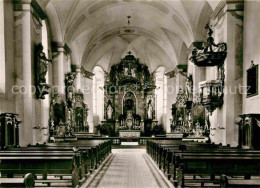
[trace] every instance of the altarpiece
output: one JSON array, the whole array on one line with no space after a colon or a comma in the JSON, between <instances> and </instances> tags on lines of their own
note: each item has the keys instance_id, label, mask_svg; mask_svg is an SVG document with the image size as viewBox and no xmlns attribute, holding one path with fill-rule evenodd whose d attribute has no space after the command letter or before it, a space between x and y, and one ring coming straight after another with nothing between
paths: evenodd
<instances>
[{"instance_id":1,"label":"altarpiece","mask_svg":"<svg viewBox=\"0 0 260 188\"><path fill-rule=\"evenodd\" d=\"M154 73L150 73L148 66L142 63L129 52L119 63L112 66L110 72L106 74L105 85L105 96L104 111L106 123L110 123L113 127L114 131L121 130L140 130L145 131L146 128L156 123L155 104L155 84Z\"/></svg>"}]
</instances>

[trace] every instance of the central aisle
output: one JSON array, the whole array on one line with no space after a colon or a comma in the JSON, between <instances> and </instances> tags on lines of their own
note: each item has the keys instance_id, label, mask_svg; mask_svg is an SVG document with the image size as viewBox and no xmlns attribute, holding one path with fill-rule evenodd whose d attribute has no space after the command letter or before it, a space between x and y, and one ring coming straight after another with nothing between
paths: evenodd
<instances>
[{"instance_id":1,"label":"central aisle","mask_svg":"<svg viewBox=\"0 0 260 188\"><path fill-rule=\"evenodd\" d=\"M159 171L146 153L146 149L112 149L112 155L99 172L87 186L89 188L123 188L143 188L172 187L170 183Z\"/></svg>"}]
</instances>

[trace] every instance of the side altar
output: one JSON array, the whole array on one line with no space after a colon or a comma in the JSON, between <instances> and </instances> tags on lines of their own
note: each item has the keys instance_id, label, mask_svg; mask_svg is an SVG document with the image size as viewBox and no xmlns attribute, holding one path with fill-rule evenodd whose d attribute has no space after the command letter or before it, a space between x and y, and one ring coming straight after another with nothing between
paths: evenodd
<instances>
[{"instance_id":1,"label":"side altar","mask_svg":"<svg viewBox=\"0 0 260 188\"><path fill-rule=\"evenodd\" d=\"M141 133L146 134L148 128L152 128L152 121L154 126L156 122L155 109L155 85L154 72L150 74L148 66L142 63L129 52L119 63L112 66L110 72L106 74L105 84L104 88L105 92L104 108L105 120L103 123L111 124L111 122L115 122L113 126L114 131L119 133L119 137L140 137Z\"/></svg>"}]
</instances>

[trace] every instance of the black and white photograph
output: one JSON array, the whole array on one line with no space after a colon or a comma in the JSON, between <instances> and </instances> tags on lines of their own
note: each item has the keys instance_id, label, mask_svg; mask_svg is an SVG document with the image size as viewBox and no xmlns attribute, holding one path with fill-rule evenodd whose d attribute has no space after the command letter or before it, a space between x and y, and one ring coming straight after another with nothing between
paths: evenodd
<instances>
[{"instance_id":1,"label":"black and white photograph","mask_svg":"<svg viewBox=\"0 0 260 188\"><path fill-rule=\"evenodd\" d=\"M260 188L260 25L260 0L0 0L0 188L40 187L45 188L166 188L217 187Z\"/></svg>"}]
</instances>

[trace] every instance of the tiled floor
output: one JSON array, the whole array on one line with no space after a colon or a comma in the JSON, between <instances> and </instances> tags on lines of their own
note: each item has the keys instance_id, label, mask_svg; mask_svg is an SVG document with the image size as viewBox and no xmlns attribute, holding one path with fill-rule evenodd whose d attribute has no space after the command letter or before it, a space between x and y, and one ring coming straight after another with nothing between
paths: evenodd
<instances>
[{"instance_id":1,"label":"tiled floor","mask_svg":"<svg viewBox=\"0 0 260 188\"><path fill-rule=\"evenodd\" d=\"M165 187L169 187L170 183L159 173L159 171L146 153L145 149L112 149L113 154L100 171L87 186L88 188L92 188L96 187L101 188L149 188Z\"/></svg>"}]
</instances>

